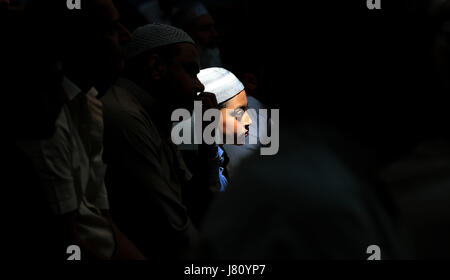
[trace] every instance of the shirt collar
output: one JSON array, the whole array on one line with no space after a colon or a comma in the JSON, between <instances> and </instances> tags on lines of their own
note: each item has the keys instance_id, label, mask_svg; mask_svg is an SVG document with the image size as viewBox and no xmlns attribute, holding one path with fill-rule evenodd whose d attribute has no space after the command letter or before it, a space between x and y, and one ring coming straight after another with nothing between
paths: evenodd
<instances>
[{"instance_id":1,"label":"shirt collar","mask_svg":"<svg viewBox=\"0 0 450 280\"><path fill-rule=\"evenodd\" d=\"M66 77L64 75L62 84L68 96L69 100L71 100L75 98L82 90L75 84Z\"/></svg>"},{"instance_id":2,"label":"shirt collar","mask_svg":"<svg viewBox=\"0 0 450 280\"><path fill-rule=\"evenodd\" d=\"M82 92L82 90L74 83L66 77L64 75L62 84L68 96L69 100L73 100L78 94ZM98 94L97 90L93 87L89 89L86 94L90 95L94 97L98 95Z\"/></svg>"}]
</instances>

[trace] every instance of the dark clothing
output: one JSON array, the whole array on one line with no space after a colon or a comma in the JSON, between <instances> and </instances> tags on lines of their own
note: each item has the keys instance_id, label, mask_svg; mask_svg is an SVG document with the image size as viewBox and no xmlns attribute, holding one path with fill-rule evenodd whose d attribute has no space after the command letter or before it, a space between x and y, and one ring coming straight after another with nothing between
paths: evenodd
<instances>
[{"instance_id":1,"label":"dark clothing","mask_svg":"<svg viewBox=\"0 0 450 280\"><path fill-rule=\"evenodd\" d=\"M192 175L186 166L178 149L170 140L170 136L158 115L160 106L152 96L134 83L125 79L120 79L108 92L102 99L104 106L105 128L105 161L108 166L106 177L106 183L110 200L112 216L121 230L129 237L144 254L148 258L164 258L173 259L186 257L191 247L197 242L198 234L184 203L183 188L192 179ZM217 161L215 175L216 179L212 185L218 186ZM202 188L197 185L188 185L192 188ZM208 171L203 170L207 176Z\"/></svg>"},{"instance_id":2,"label":"dark clothing","mask_svg":"<svg viewBox=\"0 0 450 280\"><path fill-rule=\"evenodd\" d=\"M202 229L202 257L222 260L233 259L247 260L278 259L368 259L367 248L371 245L379 245L382 259L401 258L405 256L399 235L399 230L392 215L386 208L383 200L373 188L366 178L360 177L361 173L355 172L354 165L342 157L338 148L330 144L340 143L339 139L319 128L313 129L290 127L295 133L281 133L282 148L276 156L262 157L256 156L244 162L225 193L213 203ZM352 152L348 146L347 153Z\"/></svg>"},{"instance_id":3,"label":"dark clothing","mask_svg":"<svg viewBox=\"0 0 450 280\"><path fill-rule=\"evenodd\" d=\"M3 254L8 259L17 261L24 260L66 260L66 248L69 244L65 240L61 230L57 225L57 221L52 214L47 198L38 176L31 161L16 144L11 143L3 154L4 159L7 163L5 173L3 191L4 189L1 215L2 226Z\"/></svg>"},{"instance_id":4,"label":"dark clothing","mask_svg":"<svg viewBox=\"0 0 450 280\"><path fill-rule=\"evenodd\" d=\"M448 141L436 141L423 142L414 149L409 155L390 164L382 171L382 178L392 191L401 211L408 234L408 238L415 250L415 257L419 259L446 259L450 258L450 186L450 145Z\"/></svg>"}]
</instances>

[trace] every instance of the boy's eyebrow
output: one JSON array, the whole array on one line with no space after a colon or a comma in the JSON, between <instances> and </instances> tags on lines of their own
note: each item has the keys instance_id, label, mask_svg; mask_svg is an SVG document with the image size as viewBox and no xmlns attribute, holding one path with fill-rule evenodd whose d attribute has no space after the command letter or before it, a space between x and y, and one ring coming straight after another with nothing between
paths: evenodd
<instances>
[{"instance_id":1,"label":"boy's eyebrow","mask_svg":"<svg viewBox=\"0 0 450 280\"><path fill-rule=\"evenodd\" d=\"M245 102L245 103L239 106L238 108L247 109L248 105L248 102Z\"/></svg>"},{"instance_id":2,"label":"boy's eyebrow","mask_svg":"<svg viewBox=\"0 0 450 280\"><path fill-rule=\"evenodd\" d=\"M246 110L248 106L246 105L242 105L237 107L233 110L235 110L239 109Z\"/></svg>"}]
</instances>

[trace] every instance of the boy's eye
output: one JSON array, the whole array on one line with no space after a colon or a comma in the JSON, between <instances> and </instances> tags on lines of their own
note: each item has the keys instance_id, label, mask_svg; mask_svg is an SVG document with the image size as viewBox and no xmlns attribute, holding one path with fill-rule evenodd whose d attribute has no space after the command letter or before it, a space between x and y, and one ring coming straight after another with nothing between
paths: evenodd
<instances>
[{"instance_id":1,"label":"boy's eye","mask_svg":"<svg viewBox=\"0 0 450 280\"><path fill-rule=\"evenodd\" d=\"M233 115L238 118L241 118L243 116L244 112L244 110L240 108L235 110Z\"/></svg>"}]
</instances>

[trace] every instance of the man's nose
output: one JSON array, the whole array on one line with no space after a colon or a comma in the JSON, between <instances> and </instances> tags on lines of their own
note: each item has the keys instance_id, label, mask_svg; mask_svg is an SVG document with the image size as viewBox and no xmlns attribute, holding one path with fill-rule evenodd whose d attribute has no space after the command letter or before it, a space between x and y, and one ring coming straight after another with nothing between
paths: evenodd
<instances>
[{"instance_id":1,"label":"man's nose","mask_svg":"<svg viewBox=\"0 0 450 280\"><path fill-rule=\"evenodd\" d=\"M195 78L194 85L196 94L198 92L203 92L205 88L203 84L202 84L198 78Z\"/></svg>"}]
</instances>

